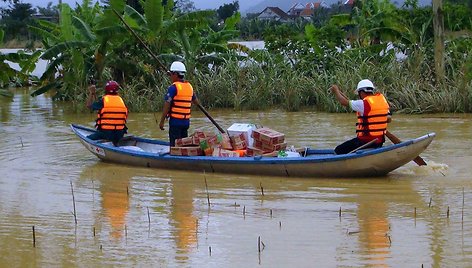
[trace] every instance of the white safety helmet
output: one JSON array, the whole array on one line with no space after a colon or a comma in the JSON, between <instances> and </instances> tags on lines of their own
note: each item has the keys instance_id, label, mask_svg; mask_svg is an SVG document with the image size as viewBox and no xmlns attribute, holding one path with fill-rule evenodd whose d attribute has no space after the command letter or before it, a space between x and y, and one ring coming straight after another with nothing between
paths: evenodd
<instances>
[{"instance_id":1,"label":"white safety helmet","mask_svg":"<svg viewBox=\"0 0 472 268\"><path fill-rule=\"evenodd\" d=\"M359 91L363 91L369 93L373 93L375 88L372 82L368 79L360 80L355 91L356 95Z\"/></svg>"},{"instance_id":2,"label":"white safety helmet","mask_svg":"<svg viewBox=\"0 0 472 268\"><path fill-rule=\"evenodd\" d=\"M178 61L174 61L171 65L170 70L171 72L175 72L181 74L185 74L186 72L186 68L185 66L182 62Z\"/></svg>"}]
</instances>

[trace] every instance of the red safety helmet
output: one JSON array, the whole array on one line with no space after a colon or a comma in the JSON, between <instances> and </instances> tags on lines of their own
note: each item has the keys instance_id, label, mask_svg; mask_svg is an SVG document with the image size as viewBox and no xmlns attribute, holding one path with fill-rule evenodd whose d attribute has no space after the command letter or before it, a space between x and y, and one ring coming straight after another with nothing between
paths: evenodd
<instances>
[{"instance_id":1,"label":"red safety helmet","mask_svg":"<svg viewBox=\"0 0 472 268\"><path fill-rule=\"evenodd\" d=\"M113 93L117 92L119 88L119 84L115 81L111 80L106 83L105 90L107 92Z\"/></svg>"}]
</instances>

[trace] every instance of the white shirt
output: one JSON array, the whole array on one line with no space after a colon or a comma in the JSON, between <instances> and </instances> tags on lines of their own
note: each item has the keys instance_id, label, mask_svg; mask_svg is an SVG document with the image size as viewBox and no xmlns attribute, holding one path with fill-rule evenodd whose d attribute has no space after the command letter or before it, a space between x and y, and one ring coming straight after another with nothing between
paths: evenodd
<instances>
[{"instance_id":1,"label":"white shirt","mask_svg":"<svg viewBox=\"0 0 472 268\"><path fill-rule=\"evenodd\" d=\"M362 100L350 100L349 103L350 108L354 111L359 112L362 117L364 114L364 101ZM391 116L389 110L389 115L386 117L390 118Z\"/></svg>"},{"instance_id":2,"label":"white shirt","mask_svg":"<svg viewBox=\"0 0 472 268\"><path fill-rule=\"evenodd\" d=\"M350 108L355 111L360 113L362 116L364 112L364 101L362 100L350 100L349 103Z\"/></svg>"}]
</instances>

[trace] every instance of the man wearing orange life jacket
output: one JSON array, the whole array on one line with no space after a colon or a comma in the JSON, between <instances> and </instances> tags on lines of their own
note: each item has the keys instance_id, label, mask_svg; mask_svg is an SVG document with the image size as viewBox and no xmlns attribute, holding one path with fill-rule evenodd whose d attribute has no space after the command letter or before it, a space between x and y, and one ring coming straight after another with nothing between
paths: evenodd
<instances>
[{"instance_id":1,"label":"man wearing orange life jacket","mask_svg":"<svg viewBox=\"0 0 472 268\"><path fill-rule=\"evenodd\" d=\"M374 140L376 141L364 148L377 148L382 146L385 141L385 134L387 129L387 125L391 120L391 115L389 110L389 106L384 96L380 93L374 93L375 88L372 82L367 79L359 81L355 93L359 95L360 100L348 100L346 96L342 93L337 85L332 85L331 90L335 95L336 99L344 106L348 106L353 110L357 112L357 118L356 129L357 137L347 141L337 146L335 149L335 154L346 154L357 148Z\"/></svg>"},{"instance_id":2,"label":"man wearing orange life jacket","mask_svg":"<svg viewBox=\"0 0 472 268\"><path fill-rule=\"evenodd\" d=\"M175 140L178 139L188 137L188 131L190 124L191 109L192 103L198 106L199 102L193 90L193 88L189 82L184 80L186 70L185 66L182 62L176 61L171 64L169 73L172 83L168 90L167 94L165 96L165 101L159 126L161 130L164 130L164 123L167 118L169 118L169 136L170 146L175 146Z\"/></svg>"},{"instance_id":3,"label":"man wearing orange life jacket","mask_svg":"<svg viewBox=\"0 0 472 268\"><path fill-rule=\"evenodd\" d=\"M121 138L122 138L127 131L126 122L128 114L128 110L122 99L118 94L119 84L114 81L108 81L105 87L105 95L97 100L96 99L96 89L94 84L89 87L89 95L87 101L87 108L98 111L97 115L96 124L97 131L87 137L93 140L105 139L110 140L116 146Z\"/></svg>"}]
</instances>

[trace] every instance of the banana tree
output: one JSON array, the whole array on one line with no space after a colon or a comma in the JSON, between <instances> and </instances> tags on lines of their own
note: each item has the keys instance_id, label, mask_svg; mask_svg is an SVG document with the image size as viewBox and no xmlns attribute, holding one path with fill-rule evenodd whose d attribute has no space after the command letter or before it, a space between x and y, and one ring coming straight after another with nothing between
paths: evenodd
<instances>
[{"instance_id":1,"label":"banana tree","mask_svg":"<svg viewBox=\"0 0 472 268\"><path fill-rule=\"evenodd\" d=\"M98 56L98 61L95 61L95 53L100 50L103 43L93 32L93 28L97 23L97 18L100 14L101 10L98 4L92 5L90 0L84 0L82 5L73 10L66 4L60 5L60 23L56 23L44 21L38 21L38 26L30 26L30 29L41 36L45 49L40 58L48 61L47 69L40 78L41 86L31 96L42 94L52 89L56 90L55 98L66 99L70 99L76 94L80 94L82 89L86 88L88 82L87 78L95 74L97 70L101 70L94 65L103 65Z\"/></svg>"},{"instance_id":2,"label":"banana tree","mask_svg":"<svg viewBox=\"0 0 472 268\"><path fill-rule=\"evenodd\" d=\"M38 51L32 53L25 53L23 50L13 53L4 54L0 52L0 88L4 88L12 83L19 85L24 85L28 83L31 78L29 75L35 68L35 63L40 55L40 52ZM0 91L0 95L5 96L10 96L12 95L10 91L1 89ZM19 65L20 69L18 70L10 66L7 62L15 63ZM0 43L3 43L4 31L0 29Z\"/></svg>"},{"instance_id":3,"label":"banana tree","mask_svg":"<svg viewBox=\"0 0 472 268\"><path fill-rule=\"evenodd\" d=\"M76 94L84 94L87 86L92 80L96 81L101 85L104 80L121 76L114 73L119 67L118 62L125 58L118 51L129 51L130 41L125 30L119 25L119 21L110 9L104 9L96 2L93 6L90 0L83 0L82 5L78 6L73 10L66 4L61 5L60 21L58 24L45 21L39 21L39 27L30 27L33 31L42 36L43 43L46 48L41 58L49 61L46 71L41 78L42 86L31 95L35 96L44 93L52 89L56 90L55 98L68 99L74 99ZM124 1L109 1L118 10L124 10ZM134 62L128 62L120 65L131 67L135 66Z\"/></svg>"},{"instance_id":4,"label":"banana tree","mask_svg":"<svg viewBox=\"0 0 472 268\"><path fill-rule=\"evenodd\" d=\"M185 61L189 70L203 66L210 62L215 63L221 61L221 57L230 51L227 45L228 40L235 37L239 32L233 29L238 20L239 22L239 14L227 19L226 27L219 31L210 30L208 18L215 15L214 11L195 11L181 15L172 12L174 1L168 0L164 6L161 0L146 0L144 3L144 16L129 6L124 6L124 20L132 29L144 37L145 42L150 46L152 50L157 52L160 59L164 62L168 63L177 59ZM110 5L112 9L115 6Z\"/></svg>"},{"instance_id":5,"label":"banana tree","mask_svg":"<svg viewBox=\"0 0 472 268\"><path fill-rule=\"evenodd\" d=\"M351 33L349 38L353 46L362 48L369 47L379 47L384 50L388 43L389 42L394 42L402 38L403 33L407 30L398 18L397 10L395 6L387 0L374 0L370 1L357 1L355 6L350 14L341 14L335 15L331 18L330 23L340 26L346 29Z\"/></svg>"}]
</instances>

